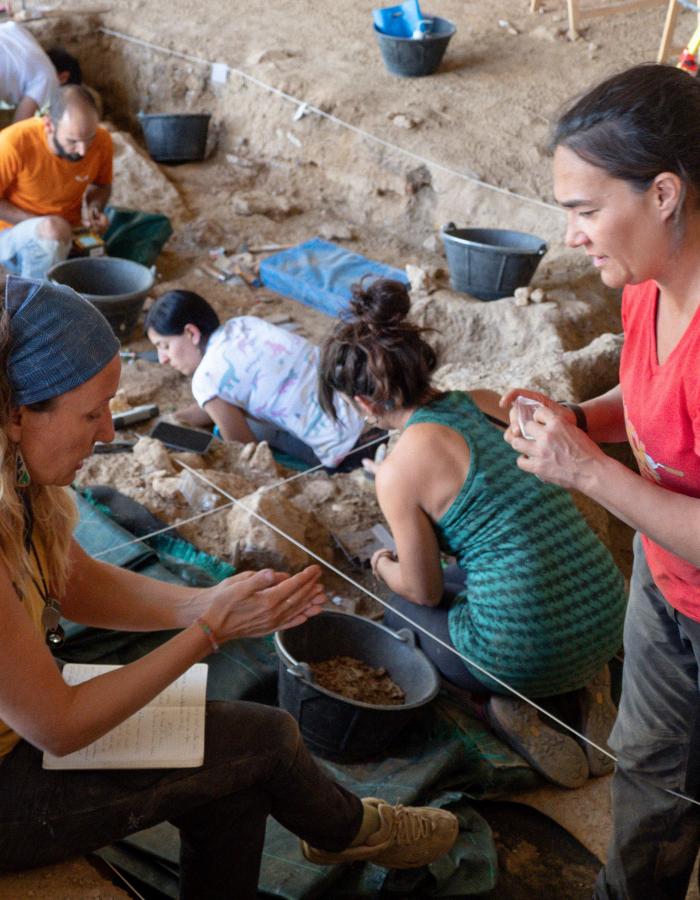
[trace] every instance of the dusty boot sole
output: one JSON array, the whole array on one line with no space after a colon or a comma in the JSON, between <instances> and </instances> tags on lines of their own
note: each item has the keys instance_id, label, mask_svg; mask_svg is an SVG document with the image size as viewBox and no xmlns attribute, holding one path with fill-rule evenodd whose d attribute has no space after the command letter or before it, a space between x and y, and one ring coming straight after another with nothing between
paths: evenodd
<instances>
[{"instance_id":1,"label":"dusty boot sole","mask_svg":"<svg viewBox=\"0 0 700 900\"><path fill-rule=\"evenodd\" d=\"M611 698L611 679L607 664L579 693L579 703L581 727L581 734L608 751L608 739L617 715L617 710ZM583 744L583 748L587 758L591 775L597 777L608 774L614 770L614 760L587 744Z\"/></svg>"},{"instance_id":2,"label":"dusty boot sole","mask_svg":"<svg viewBox=\"0 0 700 900\"><path fill-rule=\"evenodd\" d=\"M532 767L549 781L558 786L570 789L581 787L590 775L586 754L574 739L550 727L542 721L535 709L523 701L494 695L487 705L488 720L495 733L529 762Z\"/></svg>"}]
</instances>

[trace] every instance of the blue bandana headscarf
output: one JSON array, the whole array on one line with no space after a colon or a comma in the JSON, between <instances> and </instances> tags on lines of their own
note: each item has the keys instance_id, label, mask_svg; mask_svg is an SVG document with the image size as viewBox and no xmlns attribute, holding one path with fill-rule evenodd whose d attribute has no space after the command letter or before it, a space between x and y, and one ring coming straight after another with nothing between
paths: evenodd
<instances>
[{"instance_id":1,"label":"blue bandana headscarf","mask_svg":"<svg viewBox=\"0 0 700 900\"><path fill-rule=\"evenodd\" d=\"M103 369L119 351L119 342L105 318L93 305L67 286L8 275L5 292L5 307L10 317L10 349L8 372L12 393L12 402L15 407L36 403L59 396L84 383Z\"/></svg>"}]
</instances>

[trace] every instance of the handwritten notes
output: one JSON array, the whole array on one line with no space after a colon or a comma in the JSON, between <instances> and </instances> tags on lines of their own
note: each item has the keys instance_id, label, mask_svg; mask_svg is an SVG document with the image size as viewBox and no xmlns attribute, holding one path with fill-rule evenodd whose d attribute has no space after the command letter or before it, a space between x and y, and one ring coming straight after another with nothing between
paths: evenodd
<instances>
[{"instance_id":1,"label":"handwritten notes","mask_svg":"<svg viewBox=\"0 0 700 900\"><path fill-rule=\"evenodd\" d=\"M203 764L204 746L207 665L197 663L138 712L96 741L79 750L59 758L45 751L43 758L43 769L122 769L195 767ZM76 685L120 667L114 666L70 663L63 668L63 678L69 685Z\"/></svg>"}]
</instances>

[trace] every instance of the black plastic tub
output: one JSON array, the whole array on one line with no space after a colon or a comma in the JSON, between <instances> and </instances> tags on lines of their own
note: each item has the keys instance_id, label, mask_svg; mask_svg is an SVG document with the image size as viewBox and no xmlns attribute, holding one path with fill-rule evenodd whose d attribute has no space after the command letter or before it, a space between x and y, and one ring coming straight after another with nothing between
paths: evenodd
<instances>
[{"instance_id":1,"label":"black plastic tub","mask_svg":"<svg viewBox=\"0 0 700 900\"><path fill-rule=\"evenodd\" d=\"M450 40L456 31L456 26L448 20L438 17L425 16L433 21L432 31L421 38L403 37L388 34L373 26L385 66L391 74L401 77L422 77L432 74L439 67Z\"/></svg>"},{"instance_id":2,"label":"black plastic tub","mask_svg":"<svg viewBox=\"0 0 700 900\"><path fill-rule=\"evenodd\" d=\"M145 300L155 281L155 270L129 260L107 257L87 257L66 260L50 268L46 276L51 281L71 287L100 310L110 324L117 337L122 341L128 338L136 325Z\"/></svg>"},{"instance_id":3,"label":"black plastic tub","mask_svg":"<svg viewBox=\"0 0 700 900\"><path fill-rule=\"evenodd\" d=\"M451 222L441 230L441 237L443 241L449 267L451 287L456 291L463 292L484 301L490 301L513 295L516 288L528 285L548 247L544 240L532 234L501 229L458 228Z\"/></svg>"},{"instance_id":4,"label":"black plastic tub","mask_svg":"<svg viewBox=\"0 0 700 900\"><path fill-rule=\"evenodd\" d=\"M210 114L146 114L140 113L138 117L141 125L149 154L156 161L164 163L173 163L202 160L205 155Z\"/></svg>"},{"instance_id":5,"label":"black plastic tub","mask_svg":"<svg viewBox=\"0 0 700 900\"><path fill-rule=\"evenodd\" d=\"M363 617L341 612L325 611L296 628L275 634L274 643L279 659L278 704L293 715L309 748L319 755L332 760L354 762L371 758L381 753L410 721L418 710L430 702L438 693L440 681L437 671L422 651L416 647L413 633L406 629L396 632ZM327 690L315 683L309 665L337 656L351 656L373 666L386 668L390 676L406 693L406 702L402 705L373 705L351 700Z\"/></svg>"}]
</instances>

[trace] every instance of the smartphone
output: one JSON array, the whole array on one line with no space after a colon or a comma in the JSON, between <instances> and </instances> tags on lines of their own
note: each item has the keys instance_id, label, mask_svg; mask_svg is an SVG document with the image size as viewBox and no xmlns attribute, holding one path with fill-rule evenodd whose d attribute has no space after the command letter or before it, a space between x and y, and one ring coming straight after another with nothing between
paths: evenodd
<instances>
[{"instance_id":1,"label":"smartphone","mask_svg":"<svg viewBox=\"0 0 700 900\"><path fill-rule=\"evenodd\" d=\"M213 435L208 432L160 421L150 431L150 437L160 440L167 447L175 451L186 452L204 453L208 450L213 439Z\"/></svg>"}]
</instances>

